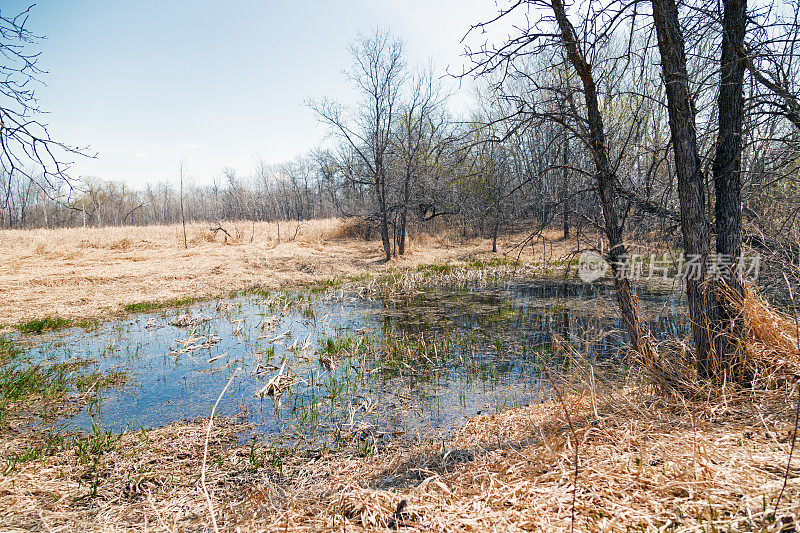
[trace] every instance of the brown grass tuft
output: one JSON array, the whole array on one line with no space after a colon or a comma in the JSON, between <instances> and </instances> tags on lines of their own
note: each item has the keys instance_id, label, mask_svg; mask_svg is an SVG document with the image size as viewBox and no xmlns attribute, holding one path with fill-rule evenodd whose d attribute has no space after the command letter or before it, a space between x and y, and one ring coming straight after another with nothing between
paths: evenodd
<instances>
[{"instance_id":1,"label":"brown grass tuft","mask_svg":"<svg viewBox=\"0 0 800 533\"><path fill-rule=\"evenodd\" d=\"M349 240L367 240L368 236L377 237L377 232L368 221L358 218L349 218L341 221L341 223L330 228L324 231L324 240L331 240L340 239Z\"/></svg>"},{"instance_id":2,"label":"brown grass tuft","mask_svg":"<svg viewBox=\"0 0 800 533\"><path fill-rule=\"evenodd\" d=\"M794 317L771 306L768 301L748 285L742 307L745 327L747 361L757 376L768 377L770 381L781 380L800 375L800 339L798 339L798 325Z\"/></svg>"},{"instance_id":3,"label":"brown grass tuft","mask_svg":"<svg viewBox=\"0 0 800 533\"><path fill-rule=\"evenodd\" d=\"M112 242L107 245L108 249L115 250L127 250L131 248L134 242L128 237L126 237Z\"/></svg>"},{"instance_id":4,"label":"brown grass tuft","mask_svg":"<svg viewBox=\"0 0 800 533\"><path fill-rule=\"evenodd\" d=\"M798 324L794 316L775 308L752 285L745 285L744 297L725 291L725 296L731 300L738 311L738 323L741 330L741 338L730 369L724 369L721 361L715 361L716 374L722 377L714 388L698 379L695 356L690 347L679 340L670 340L659 343L654 360L637 360L648 373L651 381L671 390L677 391L689 397L703 397L720 392L716 389L721 386L730 394L748 393L748 389L769 390L784 389L800 376L800 357L798 333ZM727 372L735 372L737 376L730 376Z\"/></svg>"}]
</instances>

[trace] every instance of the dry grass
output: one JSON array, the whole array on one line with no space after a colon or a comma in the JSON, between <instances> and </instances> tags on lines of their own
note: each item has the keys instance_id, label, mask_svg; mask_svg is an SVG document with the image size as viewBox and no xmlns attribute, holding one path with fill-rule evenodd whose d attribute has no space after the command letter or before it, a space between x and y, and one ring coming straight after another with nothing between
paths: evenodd
<instances>
[{"instance_id":1,"label":"dry grass","mask_svg":"<svg viewBox=\"0 0 800 533\"><path fill-rule=\"evenodd\" d=\"M356 275L390 268L414 267L420 264L457 262L466 259L492 256L490 241L477 238L466 242L446 233L436 236L418 235L409 243L407 256L383 264L379 241L364 241L363 230L351 221L329 220L280 223L280 242L276 223L231 222L223 224L231 239L219 231L214 234L207 224L194 223L188 226L189 249L184 250L181 225L164 226L0 231L0 283L3 288L3 300L0 306L0 322L10 325L51 315L74 319L103 318L118 314L126 304L225 294L253 286L274 289L283 285L309 283L336 276ZM507 251L521 238L516 235L502 239L500 251Z\"/></svg>"},{"instance_id":2,"label":"dry grass","mask_svg":"<svg viewBox=\"0 0 800 533\"><path fill-rule=\"evenodd\" d=\"M414 531L562 531L570 528L574 508L576 531L760 531L795 530L800 499L800 458L788 469L788 483L776 517L772 512L784 481L795 424L796 382L785 377L798 373L795 318L779 313L755 298L744 306L752 360L776 362L784 379L769 379L770 389L732 392L725 388L708 401L683 397L633 378L621 383L588 372L580 365L558 384L565 398L475 418L450 439L400 448L356 441L340 452L255 455L237 439L246 426L216 421L211 434L205 480L221 531L374 531L391 527ZM188 253L181 248L178 227L42 232L6 232L0 235L0 247L14 252L20 271L10 270L15 261L3 255L2 277L20 280L51 279L53 284L42 303L30 304L24 316L3 310L13 321L62 301L78 287L84 297L93 299L84 308L113 313L122 303L231 290L252 284L304 280L302 265L313 267L308 280L381 268L377 243L352 240L352 229L332 222L309 224L291 244L270 240L267 226L256 226L254 241L229 245L209 239L204 225L190 227L193 244ZM126 434L100 448L88 461L68 445L0 471L0 531L208 531L213 527L201 480L207 420ZM456 245L445 242L416 244L401 265L454 261L488 255L485 240ZM43 434L8 431L0 438L0 456L4 461L42 443ZM108 277L71 285L58 283L58 276L101 276L106 263ZM19 301L33 289L14 285L5 301ZM245 258L256 253L274 253L258 269ZM577 483L573 483L576 442L579 461ZM216 273L206 272L215 263L228 265ZM77 308L64 303L64 316Z\"/></svg>"},{"instance_id":3,"label":"dry grass","mask_svg":"<svg viewBox=\"0 0 800 533\"><path fill-rule=\"evenodd\" d=\"M749 388L765 391L779 389L797 381L800 374L800 318L772 306L756 287L746 283L743 296L735 294L725 288L720 289L739 311L737 322L741 328L741 340L727 365L717 359L712 360L715 375L719 376L718 385L733 394L744 384ZM669 389L680 390L686 397L700 398L719 393L698 378L695 357L682 339L672 339L658 343L654 360L638 360L639 365L646 370L651 381Z\"/></svg>"},{"instance_id":4,"label":"dry grass","mask_svg":"<svg viewBox=\"0 0 800 533\"><path fill-rule=\"evenodd\" d=\"M579 461L578 484L573 486L573 439L561 404L555 401L475 418L450 441L426 442L408 449L380 448L374 456L361 457L351 452L291 454L253 469L248 446L236 444L236 433L246 428L231 424L217 424L212 431L206 480L221 531L347 531L380 530L393 525L422 531L471 531L566 530L571 522L573 489L577 531L672 531L761 530L773 523L772 509L783 481L793 423L791 402L781 393L739 397L734 401L687 405L679 397L665 396L644 385L597 385L592 389L574 382L564 402L576 432ZM21 466L19 470L0 477L0 529L62 531L138 530L163 531L208 530L212 524L199 480L206 426L199 421L128 434L99 457L96 463L81 464L71 449ZM793 467L778 517L794 517L800 501L800 467ZM4 441L4 455L25 445L23 436ZM395 513L402 500L408 502L401 513ZM92 494L92 480L100 481Z\"/></svg>"},{"instance_id":5,"label":"dry grass","mask_svg":"<svg viewBox=\"0 0 800 533\"><path fill-rule=\"evenodd\" d=\"M754 369L754 373L767 379L762 387L774 386L774 380L782 381L788 378L794 380L800 373L800 318L775 309L759 294L751 287L746 287L745 300L742 306L745 328L747 353L746 358Z\"/></svg>"}]
</instances>

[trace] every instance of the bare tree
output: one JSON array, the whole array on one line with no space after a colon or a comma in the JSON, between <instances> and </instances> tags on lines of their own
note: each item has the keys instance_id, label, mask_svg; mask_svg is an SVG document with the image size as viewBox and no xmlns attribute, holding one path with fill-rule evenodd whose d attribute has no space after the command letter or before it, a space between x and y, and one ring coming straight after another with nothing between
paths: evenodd
<instances>
[{"instance_id":1,"label":"bare tree","mask_svg":"<svg viewBox=\"0 0 800 533\"><path fill-rule=\"evenodd\" d=\"M396 236L396 247L399 255L404 255L409 211L409 206L414 188L425 169L430 163L437 149L436 142L438 133L443 128L445 117L439 110L443 100L433 69L429 67L428 69L419 71L411 82L407 101L402 107L394 136L393 148L400 167L401 179L401 188L398 213L399 221Z\"/></svg>"},{"instance_id":2,"label":"bare tree","mask_svg":"<svg viewBox=\"0 0 800 533\"><path fill-rule=\"evenodd\" d=\"M675 0L651 0L667 99L672 143L678 180L682 227L686 253L695 260L698 270L687 277L687 291L699 376L720 381L727 379L747 380L737 365L741 331L738 304L743 295L743 281L739 262L742 249L741 167L744 108L743 86L746 62L740 53L744 46L747 18L747 0L723 0L723 7L719 86L717 102L718 132L714 151L713 168L716 242L715 275L722 274L718 279L707 280L710 242L710 226L705 193L705 177L698 142L696 123L696 98L690 87L682 23Z\"/></svg>"},{"instance_id":3,"label":"bare tree","mask_svg":"<svg viewBox=\"0 0 800 533\"><path fill-rule=\"evenodd\" d=\"M710 228L705 191L705 178L698 146L694 103L689 84L684 39L675 0L652 0L653 17L657 35L667 99L671 135L678 182L681 222L685 252L697 267L686 279L688 302L698 366L701 375L710 375L712 364L712 336L710 325L714 318L715 302L705 284L709 251Z\"/></svg>"},{"instance_id":4,"label":"bare tree","mask_svg":"<svg viewBox=\"0 0 800 533\"><path fill-rule=\"evenodd\" d=\"M654 357L648 329L640 317L635 294L625 273L628 254L623 238L623 223L617 208L617 166L609 154L607 134L598 93L598 88L590 58L598 55L597 49L608 42L607 36L603 37L603 30L587 20L581 27L585 34L579 35L569 18L565 6L561 0L517 2L508 10L501 12L500 17L506 16L519 6L531 4L540 9L540 13L552 12L552 18L543 17L532 26L524 29L520 35L512 38L496 49L479 52L478 57L489 57L477 63L472 72L482 74L500 71L504 82L508 71L514 71L514 62L520 58L536 53L543 57L558 59L564 57L567 62L548 66L549 71L555 70L560 73L570 68L577 76L580 88L567 84L561 88L550 86L539 90L543 95L562 94L550 107L543 102L533 102L518 95L506 95L507 99L516 102L517 108L506 117L520 119L521 127L531 127L532 123L553 122L574 131L591 153L593 165L594 184L602 211L602 228L609 242L607 258L614 271L615 292L623 323L633 348L643 356L649 358ZM567 101L571 117L558 110L558 103ZM538 85L527 72L521 71L519 76ZM573 99L573 91L577 92L582 101L578 102ZM559 160L553 168L562 168Z\"/></svg>"},{"instance_id":5,"label":"bare tree","mask_svg":"<svg viewBox=\"0 0 800 533\"><path fill-rule=\"evenodd\" d=\"M391 260L391 244L389 232L389 162L392 130L396 123L401 87L404 81L405 69L402 43L385 31L379 29L369 36L361 36L351 45L350 52L354 62L348 76L360 93L361 99L358 107L350 113L340 104L327 99L309 103L323 123L328 124L358 158L366 173L377 203L382 241L386 260Z\"/></svg>"},{"instance_id":6,"label":"bare tree","mask_svg":"<svg viewBox=\"0 0 800 533\"><path fill-rule=\"evenodd\" d=\"M184 204L184 185L185 163L185 159L181 159L178 163L179 177L179 190L180 212L183 234L184 248L188 249Z\"/></svg>"},{"instance_id":7,"label":"bare tree","mask_svg":"<svg viewBox=\"0 0 800 533\"><path fill-rule=\"evenodd\" d=\"M35 95L35 86L41 83L40 76L46 73L38 66L39 52L31 49L41 38L26 27L32 6L17 15L8 15L6 10L0 9L0 104L0 169L3 179L10 181L15 174L19 174L37 185L43 190L54 181L69 181L67 173L70 163L65 159L75 155L85 155L84 150L54 140L47 131L47 125L40 119L44 113ZM9 201L7 186L5 202Z\"/></svg>"},{"instance_id":8,"label":"bare tree","mask_svg":"<svg viewBox=\"0 0 800 533\"><path fill-rule=\"evenodd\" d=\"M583 95L586 108L590 143L594 159L598 194L603 212L605 232L609 242L608 256L613 269L620 268L628 254L623 241L622 228L616 208L614 185L616 180L615 171L609 159L605 136L605 128L599 105L595 80L585 54L579 48L580 41L567 15L562 0L552 0L552 7L568 59L577 73L583 86ZM632 291L628 278L623 275L615 275L615 287L622 318L635 350L646 357L653 357L648 331L643 325L639 316L637 303Z\"/></svg>"},{"instance_id":9,"label":"bare tree","mask_svg":"<svg viewBox=\"0 0 800 533\"><path fill-rule=\"evenodd\" d=\"M720 281L727 284L715 293L720 320L716 334L716 350L722 368L732 370L734 375L739 374L735 360L739 347L742 325L737 304L744 297L744 283L740 258L742 253L741 160L743 140L744 99L743 88L746 63L739 53L744 47L747 19L747 0L723 0L722 41L718 103L718 117L719 129L713 164L713 173L715 196L715 218L717 259L723 275ZM727 291L733 291L734 298L730 297Z\"/></svg>"}]
</instances>

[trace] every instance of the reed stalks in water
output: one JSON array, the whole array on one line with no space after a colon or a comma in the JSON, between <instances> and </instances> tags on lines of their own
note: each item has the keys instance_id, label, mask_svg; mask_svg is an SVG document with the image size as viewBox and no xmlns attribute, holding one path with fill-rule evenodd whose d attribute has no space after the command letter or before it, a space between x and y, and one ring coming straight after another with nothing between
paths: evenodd
<instances>
[{"instance_id":1,"label":"reed stalks in water","mask_svg":"<svg viewBox=\"0 0 800 533\"><path fill-rule=\"evenodd\" d=\"M229 379L216 401L212 409L207 428L205 437L203 459L201 470L201 483L204 495L206 499L213 526L215 533L219 532L212 501L205 482L207 466L208 445L210 434L213 424L214 414L219 403L232 382L241 369L241 367L237 367Z\"/></svg>"}]
</instances>

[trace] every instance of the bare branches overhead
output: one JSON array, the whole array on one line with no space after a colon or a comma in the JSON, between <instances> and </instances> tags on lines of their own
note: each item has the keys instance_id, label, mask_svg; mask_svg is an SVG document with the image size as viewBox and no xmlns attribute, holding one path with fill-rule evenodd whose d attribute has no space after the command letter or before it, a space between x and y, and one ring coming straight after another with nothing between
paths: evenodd
<instances>
[{"instance_id":1,"label":"bare branches overhead","mask_svg":"<svg viewBox=\"0 0 800 533\"><path fill-rule=\"evenodd\" d=\"M68 181L68 171L72 157L86 154L84 150L61 142L50 136L47 123L42 119L45 115L36 97L36 86L41 84L44 73L38 65L40 52L34 48L42 38L28 28L28 20L32 6L21 13L9 14L7 9L0 9L0 173L6 182L14 174L20 174L44 189L55 180Z\"/></svg>"}]
</instances>

